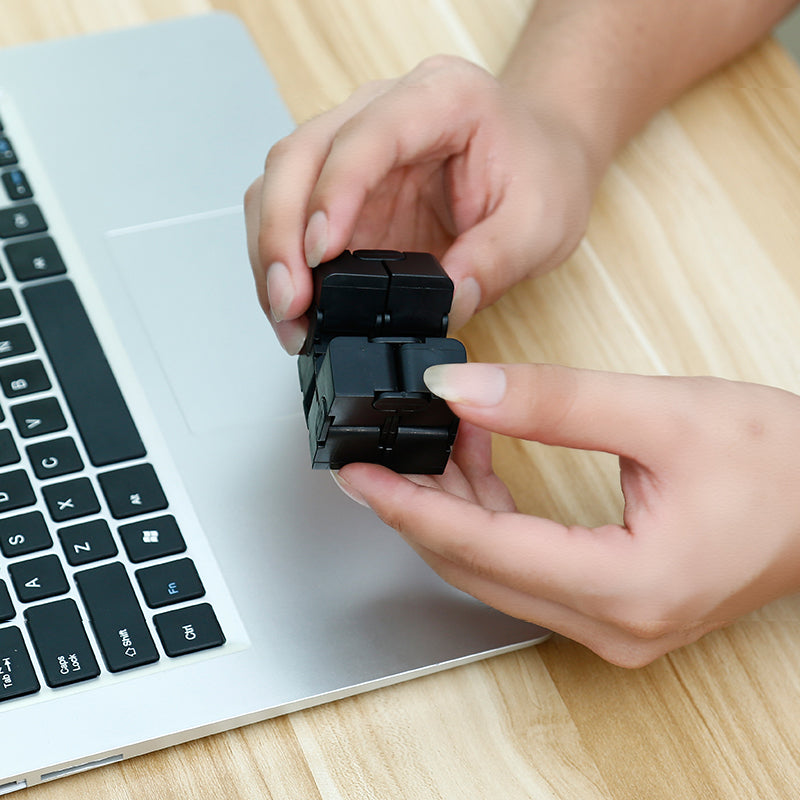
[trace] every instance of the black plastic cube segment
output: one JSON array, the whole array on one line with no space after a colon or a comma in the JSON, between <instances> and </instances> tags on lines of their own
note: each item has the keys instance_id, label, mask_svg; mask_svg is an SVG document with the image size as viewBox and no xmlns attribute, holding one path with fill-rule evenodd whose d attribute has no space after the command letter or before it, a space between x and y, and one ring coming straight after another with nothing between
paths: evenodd
<instances>
[{"instance_id":1,"label":"black plastic cube segment","mask_svg":"<svg viewBox=\"0 0 800 800\"><path fill-rule=\"evenodd\" d=\"M346 252L314 270L315 295L309 313L309 334L297 362L313 468L337 469L354 461L379 463L400 472L437 474L445 470L459 422L445 401L429 392L422 377L427 367L444 363L463 363L467 357L462 343L445 337L454 284L430 254L380 250Z\"/></svg>"},{"instance_id":2,"label":"black plastic cube segment","mask_svg":"<svg viewBox=\"0 0 800 800\"><path fill-rule=\"evenodd\" d=\"M394 335L419 336L442 336L446 334L453 293L453 282L434 257L426 253L407 253L405 260L382 262L390 277L389 289L386 300L385 319L386 328Z\"/></svg>"},{"instance_id":3,"label":"black plastic cube segment","mask_svg":"<svg viewBox=\"0 0 800 800\"><path fill-rule=\"evenodd\" d=\"M407 474L441 474L445 468L450 455L452 445L455 435L455 430L416 427L412 428L400 427L391 452L384 453L381 463L397 472Z\"/></svg>"},{"instance_id":4,"label":"black plastic cube segment","mask_svg":"<svg viewBox=\"0 0 800 800\"><path fill-rule=\"evenodd\" d=\"M304 413L307 419L313 397L316 383L315 366L315 359L313 354L302 354L298 356L297 366L302 395Z\"/></svg>"},{"instance_id":5,"label":"black plastic cube segment","mask_svg":"<svg viewBox=\"0 0 800 800\"><path fill-rule=\"evenodd\" d=\"M353 252L353 256L359 260L384 261L400 261L406 258L406 254L400 251L395 250L367 249L362 249Z\"/></svg>"},{"instance_id":6,"label":"black plastic cube segment","mask_svg":"<svg viewBox=\"0 0 800 800\"><path fill-rule=\"evenodd\" d=\"M315 286L315 308L319 313L318 318L312 321L316 330L310 331L312 338L329 338L335 335L378 335L385 309L386 295L389 284L389 277L381 262L357 259L346 251L335 259L320 265L314 270Z\"/></svg>"},{"instance_id":7,"label":"black plastic cube segment","mask_svg":"<svg viewBox=\"0 0 800 800\"><path fill-rule=\"evenodd\" d=\"M346 464L361 461L369 461L373 463L379 463L380 451L379 445L380 427L369 427L345 426L343 427L330 427L324 442L312 449L312 464L313 468L339 469Z\"/></svg>"},{"instance_id":8,"label":"black plastic cube segment","mask_svg":"<svg viewBox=\"0 0 800 800\"><path fill-rule=\"evenodd\" d=\"M319 405L325 407L326 412L336 426L380 426L385 415L372 406L376 392L395 390L397 383L394 354L391 345L370 341L363 337L338 337L331 342L317 374L316 393Z\"/></svg>"},{"instance_id":9,"label":"black plastic cube segment","mask_svg":"<svg viewBox=\"0 0 800 800\"><path fill-rule=\"evenodd\" d=\"M429 367L441 364L464 363L467 359L466 352L463 344L458 340L447 338L429 338L422 342L405 344L399 347L399 360L400 368L399 383L406 392L429 392L423 378L425 370Z\"/></svg>"},{"instance_id":10,"label":"black plastic cube segment","mask_svg":"<svg viewBox=\"0 0 800 800\"><path fill-rule=\"evenodd\" d=\"M337 337L330 342L327 353L322 362L317 378L318 392L321 386L330 386L337 397L350 396L364 396L372 400L375 392L390 391L397 388L398 380L394 350L391 344L370 340L365 337Z\"/></svg>"}]
</instances>

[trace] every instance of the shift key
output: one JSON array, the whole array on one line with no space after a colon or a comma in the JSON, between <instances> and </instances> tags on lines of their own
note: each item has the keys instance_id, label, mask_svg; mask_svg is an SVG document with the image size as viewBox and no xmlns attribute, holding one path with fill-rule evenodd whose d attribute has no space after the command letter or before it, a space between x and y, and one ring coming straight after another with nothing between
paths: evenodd
<instances>
[{"instance_id":1,"label":"shift key","mask_svg":"<svg viewBox=\"0 0 800 800\"><path fill-rule=\"evenodd\" d=\"M156 662L159 656L126 570L120 562L107 565L75 573L75 579L89 615L90 622L99 643L106 666L113 673Z\"/></svg>"}]
</instances>

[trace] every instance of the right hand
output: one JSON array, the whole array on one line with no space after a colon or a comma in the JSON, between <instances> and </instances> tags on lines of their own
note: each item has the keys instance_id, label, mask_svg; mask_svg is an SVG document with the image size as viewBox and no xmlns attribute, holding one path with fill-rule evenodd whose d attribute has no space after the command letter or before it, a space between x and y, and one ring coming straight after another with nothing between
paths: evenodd
<instances>
[{"instance_id":1,"label":"right hand","mask_svg":"<svg viewBox=\"0 0 800 800\"><path fill-rule=\"evenodd\" d=\"M451 330L466 322L475 311L492 303L518 281L557 266L571 253L585 231L592 196L604 165L595 165L579 128L540 101L507 87L482 68L456 57L440 56L428 59L402 78L363 85L344 103L303 124L269 151L263 174L250 186L245 197L248 247L259 299L286 350L297 353L308 329L304 315L311 301L312 281L309 269L347 249L368 248L427 251L437 256L455 284Z\"/></svg>"},{"instance_id":2,"label":"right hand","mask_svg":"<svg viewBox=\"0 0 800 800\"><path fill-rule=\"evenodd\" d=\"M424 375L430 390L445 398L462 421L451 459L442 476L399 475L377 464L349 463L338 472L337 483L353 498L373 508L383 521L397 530L434 570L448 582L508 614L540 624L582 643L614 664L639 667L782 596L800 592L800 397L777 388L705 377L657 377L573 369L553 365L469 363L432 366ZM556 446L619 454L620 482L625 501L622 519L595 528L571 525L517 512L511 494L492 469L490 432Z\"/></svg>"}]
</instances>

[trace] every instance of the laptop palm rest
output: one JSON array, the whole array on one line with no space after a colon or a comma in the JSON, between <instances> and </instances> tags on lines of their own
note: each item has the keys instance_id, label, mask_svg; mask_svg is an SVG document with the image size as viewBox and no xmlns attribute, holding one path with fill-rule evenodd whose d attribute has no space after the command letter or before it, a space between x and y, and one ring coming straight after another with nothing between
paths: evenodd
<instances>
[{"instance_id":1,"label":"laptop palm rest","mask_svg":"<svg viewBox=\"0 0 800 800\"><path fill-rule=\"evenodd\" d=\"M267 421L297 416L301 411L295 361L281 352L256 299L252 276L247 266L242 210L234 208L109 233L107 241L125 286L190 430L200 435L230 427L266 425Z\"/></svg>"}]
</instances>

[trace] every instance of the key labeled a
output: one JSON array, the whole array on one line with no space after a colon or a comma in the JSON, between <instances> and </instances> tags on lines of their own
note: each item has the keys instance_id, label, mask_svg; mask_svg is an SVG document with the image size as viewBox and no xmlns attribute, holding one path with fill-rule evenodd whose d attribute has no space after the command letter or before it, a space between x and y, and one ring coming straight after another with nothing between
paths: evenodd
<instances>
[{"instance_id":1,"label":"key labeled a","mask_svg":"<svg viewBox=\"0 0 800 800\"><path fill-rule=\"evenodd\" d=\"M8 571L17 594L21 602L26 603L66 593L69 588L65 574L58 556L48 555L9 565Z\"/></svg>"}]
</instances>

